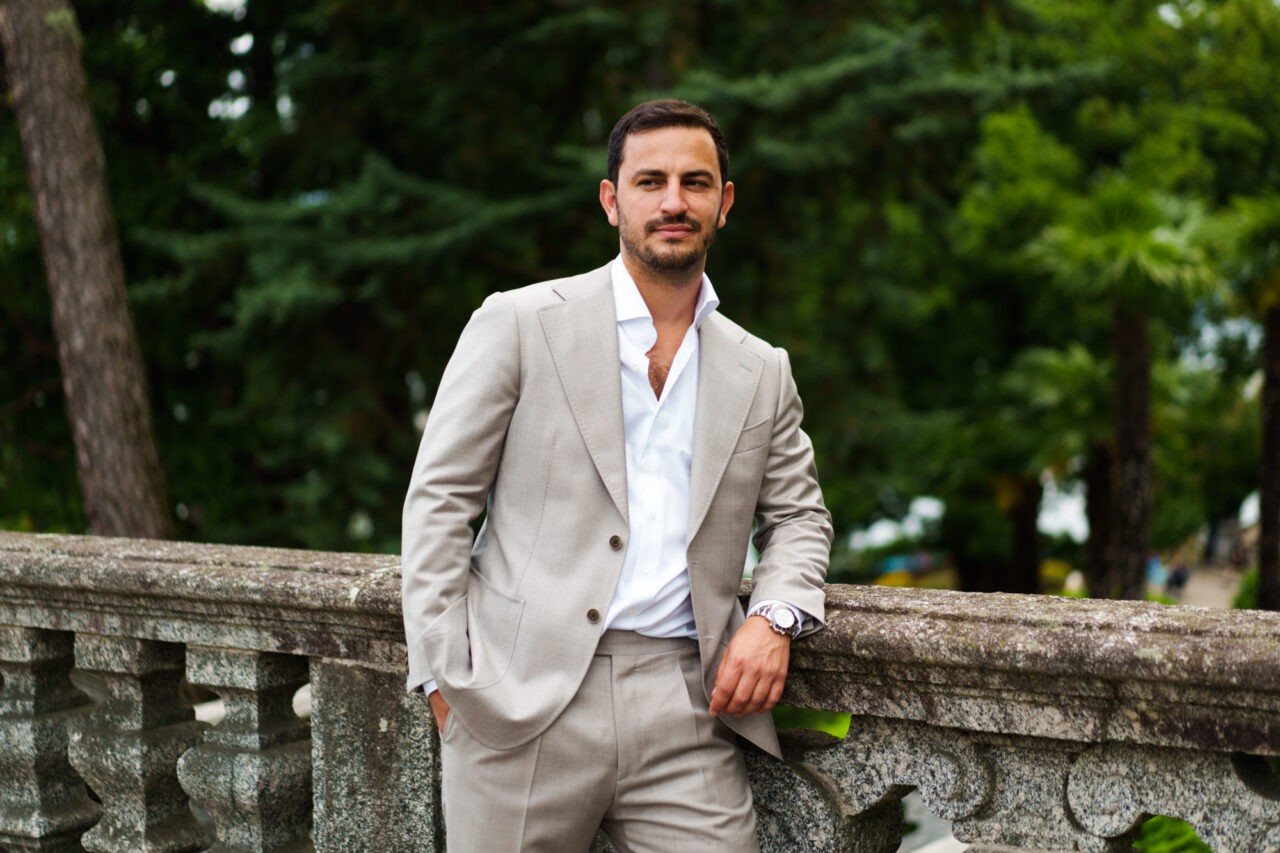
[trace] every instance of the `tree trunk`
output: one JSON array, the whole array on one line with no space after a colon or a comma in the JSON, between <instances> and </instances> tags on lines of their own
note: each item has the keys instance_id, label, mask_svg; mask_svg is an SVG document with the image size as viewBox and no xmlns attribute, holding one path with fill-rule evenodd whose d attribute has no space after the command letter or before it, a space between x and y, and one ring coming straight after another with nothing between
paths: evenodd
<instances>
[{"instance_id":1,"label":"tree trunk","mask_svg":"<svg viewBox=\"0 0 1280 853\"><path fill-rule=\"evenodd\" d=\"M1146 314L1118 306L1115 310L1113 337L1116 366L1117 468L1111 566L1118 582L1119 597L1126 599L1144 599L1150 517L1153 498L1150 430L1151 386L1151 358Z\"/></svg>"},{"instance_id":2,"label":"tree trunk","mask_svg":"<svg viewBox=\"0 0 1280 853\"><path fill-rule=\"evenodd\" d=\"M1259 536L1258 545L1258 606L1263 609L1280 610L1280 307L1271 307L1266 312L1264 319L1261 463Z\"/></svg>"},{"instance_id":3,"label":"tree trunk","mask_svg":"<svg viewBox=\"0 0 1280 853\"><path fill-rule=\"evenodd\" d=\"M1117 581L1109 560L1111 555L1114 505L1112 494L1113 458L1109 444L1105 442L1095 442L1091 445L1084 472L1086 491L1086 516L1089 527L1089 536L1086 546L1084 574L1086 587L1090 596L1097 598L1110 598L1116 594Z\"/></svg>"},{"instance_id":4,"label":"tree trunk","mask_svg":"<svg viewBox=\"0 0 1280 853\"><path fill-rule=\"evenodd\" d=\"M163 476L153 437L143 363L127 304L118 239L106 188L104 158L93 122L79 50L80 34L73 10L65 0L0 0L0 35L41 241L67 409L73 430L79 478L91 531L99 534L162 538L173 535Z\"/></svg>"},{"instance_id":5,"label":"tree trunk","mask_svg":"<svg viewBox=\"0 0 1280 853\"><path fill-rule=\"evenodd\" d=\"M1010 574L1001 586L1001 591L1032 594L1039 594L1039 574L1040 560L1039 537L1037 523L1044 488L1037 478L1026 478L1018 482L1019 495L1016 504L1010 509L1009 516L1013 530L1013 548Z\"/></svg>"}]
</instances>

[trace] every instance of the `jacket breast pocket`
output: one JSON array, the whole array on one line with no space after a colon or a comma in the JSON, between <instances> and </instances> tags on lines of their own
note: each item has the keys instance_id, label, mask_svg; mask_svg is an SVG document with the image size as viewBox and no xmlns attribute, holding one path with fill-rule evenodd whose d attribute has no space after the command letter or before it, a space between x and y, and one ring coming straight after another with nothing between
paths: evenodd
<instances>
[{"instance_id":1,"label":"jacket breast pocket","mask_svg":"<svg viewBox=\"0 0 1280 853\"><path fill-rule=\"evenodd\" d=\"M767 446L770 441L772 433L772 421L767 419L743 429L733 452L739 454Z\"/></svg>"}]
</instances>

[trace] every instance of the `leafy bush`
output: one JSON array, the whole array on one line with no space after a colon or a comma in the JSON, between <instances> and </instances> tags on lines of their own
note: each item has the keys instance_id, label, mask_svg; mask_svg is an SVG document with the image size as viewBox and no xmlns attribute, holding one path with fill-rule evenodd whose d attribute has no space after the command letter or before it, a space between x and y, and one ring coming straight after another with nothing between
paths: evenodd
<instances>
[{"instance_id":1,"label":"leafy bush","mask_svg":"<svg viewBox=\"0 0 1280 853\"><path fill-rule=\"evenodd\" d=\"M824 732L842 738L846 737L850 724L851 714L839 712L815 710L778 705L773 708L772 713L777 729L806 728Z\"/></svg>"},{"instance_id":2,"label":"leafy bush","mask_svg":"<svg viewBox=\"0 0 1280 853\"><path fill-rule=\"evenodd\" d=\"M1242 577L1239 589L1232 603L1232 609L1258 609L1259 572L1256 566L1246 571Z\"/></svg>"},{"instance_id":3,"label":"leafy bush","mask_svg":"<svg viewBox=\"0 0 1280 853\"><path fill-rule=\"evenodd\" d=\"M1201 841L1189 824L1179 819L1157 815L1144 823L1138 838L1134 843L1134 849L1143 853L1214 853L1211 849Z\"/></svg>"}]
</instances>

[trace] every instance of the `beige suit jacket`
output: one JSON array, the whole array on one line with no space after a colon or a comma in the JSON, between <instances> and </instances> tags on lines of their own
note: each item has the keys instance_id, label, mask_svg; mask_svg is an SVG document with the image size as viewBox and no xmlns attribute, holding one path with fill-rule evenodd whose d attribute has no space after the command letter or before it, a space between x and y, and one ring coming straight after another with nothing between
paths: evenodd
<instances>
[{"instance_id":1,"label":"beige suit jacket","mask_svg":"<svg viewBox=\"0 0 1280 853\"><path fill-rule=\"evenodd\" d=\"M574 696L593 656L622 566L629 527L616 314L608 265L591 273L491 295L471 317L445 370L423 435L403 513L403 601L411 690L433 676L459 722L479 741L498 750L520 746L545 730ZM688 558L692 603L708 697L722 652L745 616L737 597L753 521L759 557L752 600L785 600L821 621L832 528L816 478L811 443L800 427L802 408L784 350L772 348L716 312L700 328L699 377L691 482ZM736 731L775 755L779 747L769 714L723 719ZM487 508L485 521L473 544L471 523Z\"/></svg>"}]
</instances>

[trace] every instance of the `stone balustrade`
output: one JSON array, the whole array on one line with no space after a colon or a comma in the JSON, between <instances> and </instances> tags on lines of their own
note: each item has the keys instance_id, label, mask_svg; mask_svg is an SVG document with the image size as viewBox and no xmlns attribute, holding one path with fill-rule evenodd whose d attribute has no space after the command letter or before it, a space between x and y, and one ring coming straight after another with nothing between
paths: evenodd
<instances>
[{"instance_id":1,"label":"stone balustrade","mask_svg":"<svg viewBox=\"0 0 1280 853\"><path fill-rule=\"evenodd\" d=\"M11 851L443 851L436 732L427 702L402 691L404 652L397 557L0 532L0 849ZM795 644L785 704L853 713L847 739L806 732L783 733L787 762L749 754L763 850L893 852L900 842L903 796L912 790L975 851L1123 851L1148 814L1185 818L1217 853L1280 853L1280 782L1265 758L1280 754L1280 615L1044 597L830 586L827 630ZM179 698L182 676L222 697L226 715L214 726L199 722ZM292 696L310 682L310 719L294 714Z\"/></svg>"}]
</instances>

